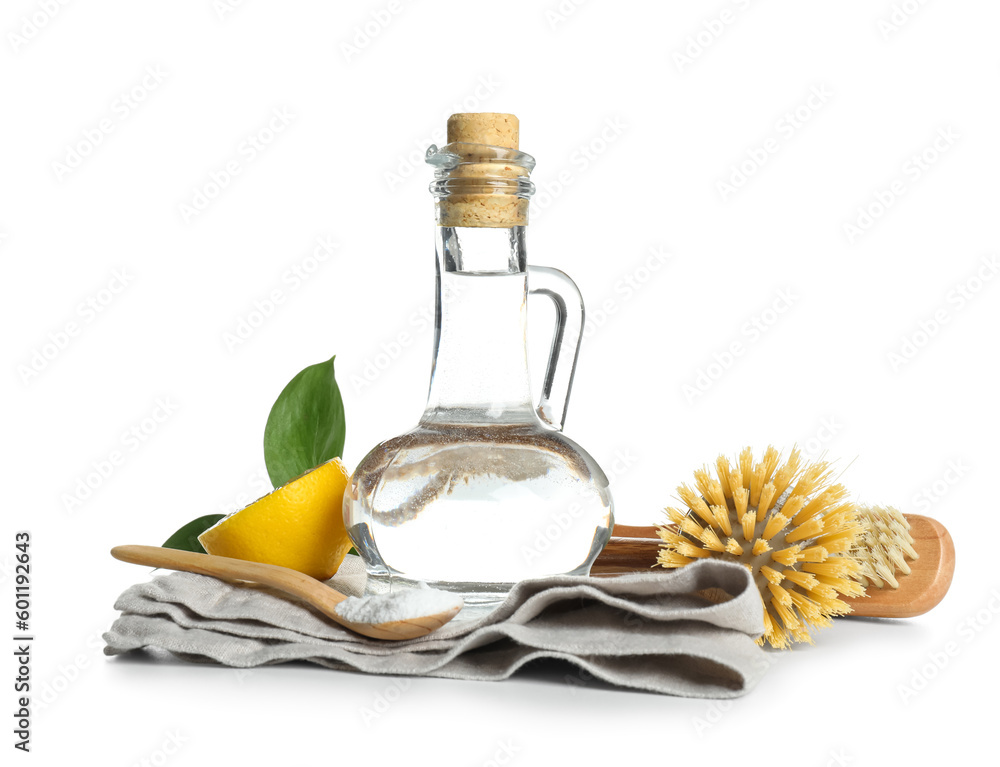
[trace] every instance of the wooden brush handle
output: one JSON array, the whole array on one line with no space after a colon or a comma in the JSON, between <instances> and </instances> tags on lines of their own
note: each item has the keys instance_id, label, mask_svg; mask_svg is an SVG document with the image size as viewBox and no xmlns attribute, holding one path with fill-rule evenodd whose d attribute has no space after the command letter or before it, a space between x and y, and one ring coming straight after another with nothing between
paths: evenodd
<instances>
[{"instance_id":1,"label":"wooden brush handle","mask_svg":"<svg viewBox=\"0 0 1000 767\"><path fill-rule=\"evenodd\" d=\"M899 589L868 587L866 597L843 599L853 608L853 616L901 618L913 617L927 612L940 602L950 587L955 567L955 552L953 540L945 527L937 520L919 515L904 515L910 525L910 534L914 540L913 546L920 558L909 562L911 574L898 576ZM661 542L654 527L615 525L611 539L592 566L591 575L605 576L649 570L656 566Z\"/></svg>"}]
</instances>

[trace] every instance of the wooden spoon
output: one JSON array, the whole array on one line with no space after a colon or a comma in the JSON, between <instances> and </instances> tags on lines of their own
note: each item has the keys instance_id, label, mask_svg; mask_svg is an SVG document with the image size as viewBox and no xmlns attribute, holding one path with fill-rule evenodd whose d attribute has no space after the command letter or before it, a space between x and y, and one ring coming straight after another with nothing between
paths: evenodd
<instances>
[{"instance_id":1,"label":"wooden spoon","mask_svg":"<svg viewBox=\"0 0 1000 767\"><path fill-rule=\"evenodd\" d=\"M110 553L114 558L130 563L213 576L229 580L249 581L265 585L304 601L335 622L364 636L389 640L407 640L427 635L451 620L461 609L461 602L455 607L430 615L376 624L351 622L340 616L334 608L348 597L322 582L307 575L288 568L225 557L143 545L127 545L113 548Z\"/></svg>"},{"instance_id":2,"label":"wooden spoon","mask_svg":"<svg viewBox=\"0 0 1000 767\"><path fill-rule=\"evenodd\" d=\"M869 617L906 618L924 614L940 602L950 587L955 567L955 552L953 540L945 527L935 519L919 515L904 515L910 525L910 535L914 538L913 548L919 554L919 559L908 561L912 572L907 575L897 574L899 587L895 589L869 586L865 597L842 599L852 607L852 616ZM655 527L615 525L609 542L592 566L591 575L603 576L649 570L656 565L660 544Z\"/></svg>"}]
</instances>

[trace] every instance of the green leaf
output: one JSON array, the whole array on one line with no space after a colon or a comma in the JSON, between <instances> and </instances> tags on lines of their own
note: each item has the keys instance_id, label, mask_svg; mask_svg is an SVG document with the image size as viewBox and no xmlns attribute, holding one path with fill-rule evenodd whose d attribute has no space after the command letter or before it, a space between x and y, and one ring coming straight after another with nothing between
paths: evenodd
<instances>
[{"instance_id":1,"label":"green leaf","mask_svg":"<svg viewBox=\"0 0 1000 767\"><path fill-rule=\"evenodd\" d=\"M345 417L343 403L334 372L334 357L327 361L305 368L288 383L275 402L268 417L264 435L264 454L266 467L273 486L277 488L307 471L336 457L342 457L345 435Z\"/></svg>"},{"instance_id":2,"label":"green leaf","mask_svg":"<svg viewBox=\"0 0 1000 767\"><path fill-rule=\"evenodd\" d=\"M199 553L207 553L198 540L199 535L222 519L226 515L218 514L210 514L198 518L188 523L176 531L163 543L163 547Z\"/></svg>"}]
</instances>

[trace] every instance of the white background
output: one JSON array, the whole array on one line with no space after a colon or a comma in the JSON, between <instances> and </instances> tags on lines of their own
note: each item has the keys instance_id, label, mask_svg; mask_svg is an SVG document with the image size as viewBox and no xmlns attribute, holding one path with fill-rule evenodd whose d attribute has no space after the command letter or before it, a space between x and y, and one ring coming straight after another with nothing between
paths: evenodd
<instances>
[{"instance_id":1,"label":"white background","mask_svg":"<svg viewBox=\"0 0 1000 767\"><path fill-rule=\"evenodd\" d=\"M277 2L68 3L10 0L0 14L0 263L3 269L3 592L11 602L14 531L32 531L36 701L31 762L62 766L83 755L103 765L306 764L489 763L511 751L510 764L606 763L619 758L710 764L793 755L801 765L937 763L993 738L1000 578L993 557L997 408L998 253L998 5L988 2L717 2L659 3ZM528 260L571 273L592 311L565 430L612 472L618 521L652 524L695 467L746 445L792 447L838 459L855 497L940 518L955 537L959 560L952 591L936 611L912 621L840 621L810 646L781 654L755 692L730 705L579 686L569 666L492 684L423 679L408 683L299 666L247 671L102 657L99 635L114 620L113 599L147 572L112 560L106 550L118 543L156 543L198 515L232 510L267 491L260 440L269 406L299 369L335 354L349 422L345 460L351 467L378 441L408 429L420 415L429 375L431 332L419 326L433 290L432 208L422 156L452 111L510 111L521 118L521 147L538 158ZM197 216L183 214L200 190L233 159L240 171ZM290 115L283 130L253 158L240 149L277 111ZM114 451L123 459L86 499L79 484ZM542 355L552 315L532 309L532 359ZM338 244L322 263L309 260L322 236ZM275 290L283 299L264 320L253 312ZM243 321L258 325L240 344L226 343ZM654 272L643 267L654 252L670 254ZM726 192L741 163L747 179ZM7 680L2 711L15 703Z\"/></svg>"}]
</instances>

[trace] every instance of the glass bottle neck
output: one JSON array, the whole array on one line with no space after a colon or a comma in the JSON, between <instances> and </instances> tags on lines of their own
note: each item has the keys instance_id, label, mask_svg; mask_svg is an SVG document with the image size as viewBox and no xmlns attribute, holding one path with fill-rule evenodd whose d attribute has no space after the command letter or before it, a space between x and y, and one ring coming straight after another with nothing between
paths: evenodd
<instances>
[{"instance_id":1,"label":"glass bottle neck","mask_svg":"<svg viewBox=\"0 0 1000 767\"><path fill-rule=\"evenodd\" d=\"M527 289L525 240L525 226L503 228L438 226L437 231L437 285L434 357L427 405L422 422L493 424L535 423L537 418L530 388L526 353Z\"/></svg>"}]
</instances>

